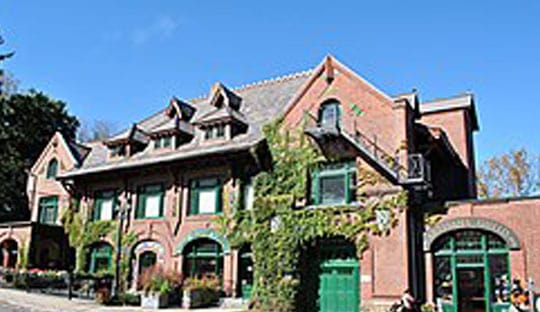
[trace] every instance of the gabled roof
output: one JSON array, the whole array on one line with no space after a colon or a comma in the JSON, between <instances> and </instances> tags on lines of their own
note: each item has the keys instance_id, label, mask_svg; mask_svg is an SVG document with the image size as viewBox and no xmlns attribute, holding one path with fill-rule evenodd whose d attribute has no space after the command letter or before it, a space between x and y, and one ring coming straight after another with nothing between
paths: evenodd
<instances>
[{"instance_id":1,"label":"gabled roof","mask_svg":"<svg viewBox=\"0 0 540 312\"><path fill-rule=\"evenodd\" d=\"M109 145L114 145L124 143L131 141L138 142L144 144L148 143L149 139L146 131L142 130L137 124L133 124L133 126L129 129L111 138L104 141L104 144Z\"/></svg>"},{"instance_id":2,"label":"gabled roof","mask_svg":"<svg viewBox=\"0 0 540 312\"><path fill-rule=\"evenodd\" d=\"M240 107L241 102L242 98L219 82L217 82L212 86L210 96L210 104L215 107L220 108L224 106L227 106L237 111Z\"/></svg>"},{"instance_id":3,"label":"gabled roof","mask_svg":"<svg viewBox=\"0 0 540 312\"><path fill-rule=\"evenodd\" d=\"M178 118L182 120L189 121L195 113L196 109L188 103L181 100L175 97L172 97L167 108L165 112L168 116L172 118L176 116Z\"/></svg>"},{"instance_id":4,"label":"gabled roof","mask_svg":"<svg viewBox=\"0 0 540 312\"><path fill-rule=\"evenodd\" d=\"M244 115L240 112L235 110L228 106L224 106L220 108L217 108L198 118L195 123L201 125L206 125L215 123L220 122L227 122L232 121L244 125L248 125L248 121Z\"/></svg>"}]
</instances>

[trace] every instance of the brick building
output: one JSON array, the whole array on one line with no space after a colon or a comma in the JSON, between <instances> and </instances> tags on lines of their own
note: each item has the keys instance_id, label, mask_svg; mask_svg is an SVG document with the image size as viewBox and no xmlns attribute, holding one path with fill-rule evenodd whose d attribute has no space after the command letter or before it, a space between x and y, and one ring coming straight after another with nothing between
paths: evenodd
<instances>
[{"instance_id":1,"label":"brick building","mask_svg":"<svg viewBox=\"0 0 540 312\"><path fill-rule=\"evenodd\" d=\"M28 266L46 268L64 268L69 266L68 245L59 222L65 208L76 207L89 221L112 220L124 213L123 233L135 233L138 242L124 256L131 260L131 280L134 284L142 270L157 263L186 275L214 274L221 277L225 294L232 297L245 296L252 283L249 248L236 250L214 228L215 215L231 213L235 209L251 209L253 202L252 178L262 171L271 169L271 155L261 127L282 116L286 127L296 127L308 120L304 130L325 155L332 155L333 165L316 173L310 194L316 194L305 199L310 206L356 204L354 163L370 168L388 180L395 190L408 190L408 207L397 215L398 223L387 237L370 237L369 247L359 260L354 252L331 263L333 273L325 277L336 281L318 285L320 296L329 293L327 287L342 288L349 298L319 298L321 302L337 305L339 311L358 311L359 307L386 305L397 300L405 288L410 288L418 297L443 304L447 309L490 309L494 306L494 281L504 275L540 278L534 245L535 218L521 219L522 214L538 214L539 200L476 201L473 133L479 129L473 96L468 94L421 103L416 91L395 96L387 95L332 57L326 57L315 69L231 89L219 83L212 86L207 96L186 101L173 97L163 109L110 139L82 144L66 142L60 134L55 135L31 170L28 187L32 220L26 223L0 225L3 266L15 266L19 246L28 245ZM111 268L114 249L110 234L88 246L86 270L96 272ZM442 221L431 227L424 227L424 213L442 206L448 206ZM462 294L459 289L476 282L480 299ZM330 240L325 248L347 250L349 243ZM329 311L329 307L318 302L318 310Z\"/></svg>"}]
</instances>

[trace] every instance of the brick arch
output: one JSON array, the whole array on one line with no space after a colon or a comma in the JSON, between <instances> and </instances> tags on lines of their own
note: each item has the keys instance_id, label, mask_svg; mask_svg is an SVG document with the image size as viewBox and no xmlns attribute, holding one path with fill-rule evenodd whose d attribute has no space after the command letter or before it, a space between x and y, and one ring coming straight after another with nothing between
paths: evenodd
<instances>
[{"instance_id":1,"label":"brick arch","mask_svg":"<svg viewBox=\"0 0 540 312\"><path fill-rule=\"evenodd\" d=\"M435 225L424 234L424 251L430 251L433 244L438 238L448 233L461 230L470 229L482 230L496 234L502 238L506 243L507 247L512 250L518 250L521 248L519 238L513 230L505 225L491 219L472 217L464 217L462 218L456 218L445 220Z\"/></svg>"},{"instance_id":2,"label":"brick arch","mask_svg":"<svg viewBox=\"0 0 540 312\"><path fill-rule=\"evenodd\" d=\"M231 251L230 245L227 239L223 236L212 229L196 229L190 233L183 239L180 242L175 249L175 254L179 255L183 253L185 247L191 242L198 239L204 238L213 240L220 244L224 254L229 254Z\"/></svg>"},{"instance_id":3,"label":"brick arch","mask_svg":"<svg viewBox=\"0 0 540 312\"><path fill-rule=\"evenodd\" d=\"M142 253L147 251L151 251L155 253L157 257L157 261L162 264L165 263L166 254L167 254L166 248L161 242L154 240L145 239L137 242L134 246L132 250L132 254L136 259Z\"/></svg>"}]
</instances>

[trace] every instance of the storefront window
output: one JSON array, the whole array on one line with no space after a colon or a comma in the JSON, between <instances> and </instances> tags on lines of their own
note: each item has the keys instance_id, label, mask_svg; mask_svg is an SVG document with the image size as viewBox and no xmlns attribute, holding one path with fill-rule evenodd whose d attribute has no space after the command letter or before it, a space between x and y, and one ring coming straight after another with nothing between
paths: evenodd
<instances>
[{"instance_id":1,"label":"storefront window","mask_svg":"<svg viewBox=\"0 0 540 312\"><path fill-rule=\"evenodd\" d=\"M503 304L509 301L509 265L508 248L504 240L495 234L479 230L468 229L448 233L436 240L433 245L434 256L434 292L444 311L470 311L476 310L491 311L496 304Z\"/></svg>"}]
</instances>

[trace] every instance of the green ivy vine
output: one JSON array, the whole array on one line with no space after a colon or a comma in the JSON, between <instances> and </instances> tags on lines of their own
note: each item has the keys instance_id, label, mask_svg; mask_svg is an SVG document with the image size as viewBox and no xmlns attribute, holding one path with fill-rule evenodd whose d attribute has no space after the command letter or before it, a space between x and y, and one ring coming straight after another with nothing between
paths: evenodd
<instances>
[{"instance_id":1,"label":"green ivy vine","mask_svg":"<svg viewBox=\"0 0 540 312\"><path fill-rule=\"evenodd\" d=\"M302 249L318 238L343 237L355 244L359 259L368 246L368 236L387 234L391 227L397 224L397 212L405 206L407 201L406 193L402 191L384 192L379 195L366 195L366 188L386 183L380 176L371 171L359 166L357 174L358 178L357 205L317 207L305 207L310 171L328 160L324 159L312 143L303 133L302 129L284 130L279 119L264 129L273 159L273 170L258 175L255 179L255 198L253 210L246 211L238 210L222 216L216 221L219 231L228 238L231 245L236 248L249 244L253 253L255 286L251 296L250 309L256 311L266 311L287 312L295 310L295 300L300 286L299 260ZM376 210L386 210L390 217L388 228L381 228L376 221Z\"/></svg>"}]
</instances>

